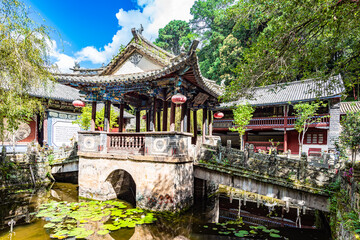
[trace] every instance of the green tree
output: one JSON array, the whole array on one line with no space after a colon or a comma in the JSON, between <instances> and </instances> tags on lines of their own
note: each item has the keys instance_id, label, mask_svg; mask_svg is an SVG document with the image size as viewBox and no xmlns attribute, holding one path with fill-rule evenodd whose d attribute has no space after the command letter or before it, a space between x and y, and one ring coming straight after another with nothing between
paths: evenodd
<instances>
[{"instance_id":1,"label":"green tree","mask_svg":"<svg viewBox=\"0 0 360 240\"><path fill-rule=\"evenodd\" d=\"M91 122L92 108L90 105L87 105L81 109L82 113L78 118L77 120L73 121L73 124L78 124L81 128L85 130L89 130L91 126ZM95 126L103 128L104 126L104 108L102 108L102 109L96 112L96 115ZM119 127L118 122L117 124L117 119L119 115L115 112L113 107L111 107L110 114L110 128Z\"/></svg>"},{"instance_id":2,"label":"green tree","mask_svg":"<svg viewBox=\"0 0 360 240\"><path fill-rule=\"evenodd\" d=\"M38 87L44 87L48 81L53 79L48 66L48 46L49 38L48 33L49 29L45 26L37 23L30 19L28 15L28 10L24 4L17 0L1 0L0 3L0 136L2 141L4 138L4 132L15 132L21 122L25 122L30 121L33 116L43 110L40 100L28 96L29 91Z\"/></svg>"},{"instance_id":3,"label":"green tree","mask_svg":"<svg viewBox=\"0 0 360 240\"><path fill-rule=\"evenodd\" d=\"M347 112L345 116L343 116L341 123L342 127L342 131L340 135L340 140L341 144L350 149L352 154L352 160L353 166L356 161L356 154L359 150L360 142L360 112Z\"/></svg>"},{"instance_id":4,"label":"green tree","mask_svg":"<svg viewBox=\"0 0 360 240\"><path fill-rule=\"evenodd\" d=\"M360 68L358 63L360 59L360 5L358 1L346 0L335 1L331 0L317 1L307 0L303 1L277 0L272 1L262 0L239 0L232 8L238 11L232 11L230 17L236 21L237 26L244 26L248 29L257 29L258 36L251 41L249 47L245 48L242 54L242 58L235 70L236 77L227 88L225 99L230 99L235 96L244 95L249 88L276 83L312 78L318 79L320 84L331 76L342 74L347 85L350 86L359 81L360 73ZM333 83L330 87L335 86Z\"/></svg>"},{"instance_id":5,"label":"green tree","mask_svg":"<svg viewBox=\"0 0 360 240\"><path fill-rule=\"evenodd\" d=\"M191 42L191 41L197 36L190 31L189 23L186 22L181 20L172 20L163 28L159 29L159 33L158 37L155 41L154 44L164 49L165 50L172 52L176 55L179 55L181 51L181 47L183 44L185 49L186 49L190 46Z\"/></svg>"},{"instance_id":6,"label":"green tree","mask_svg":"<svg viewBox=\"0 0 360 240\"><path fill-rule=\"evenodd\" d=\"M234 122L236 126L232 128L229 129L232 131L236 131L239 133L240 141L240 149L243 150L243 135L244 135L246 131L246 127L250 122L253 116L253 112L255 111L255 108L253 107L248 103L244 104L240 104L233 109L234 121Z\"/></svg>"},{"instance_id":7,"label":"green tree","mask_svg":"<svg viewBox=\"0 0 360 240\"><path fill-rule=\"evenodd\" d=\"M299 155L301 155L303 148L303 142L305 138L305 135L310 125L321 121L322 118L328 117L330 116L318 116L317 111L322 107L326 107L327 104L321 101L317 102L313 102L299 103L294 105L293 107L295 112L294 114L296 117L295 124L294 126L298 133L298 143L299 141L300 150Z\"/></svg>"}]
</instances>

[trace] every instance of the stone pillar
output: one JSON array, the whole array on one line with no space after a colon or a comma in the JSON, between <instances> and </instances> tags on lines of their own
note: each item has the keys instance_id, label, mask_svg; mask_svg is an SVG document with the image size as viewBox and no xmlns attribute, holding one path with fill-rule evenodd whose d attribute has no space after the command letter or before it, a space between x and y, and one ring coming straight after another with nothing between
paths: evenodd
<instances>
[{"instance_id":1,"label":"stone pillar","mask_svg":"<svg viewBox=\"0 0 360 240\"><path fill-rule=\"evenodd\" d=\"M125 104L121 103L119 108L120 108L119 120L118 122L119 128L119 132L123 132L124 124L124 105Z\"/></svg>"},{"instance_id":2,"label":"stone pillar","mask_svg":"<svg viewBox=\"0 0 360 240\"><path fill-rule=\"evenodd\" d=\"M95 131L96 125L96 101L92 102L92 108L91 123L91 131Z\"/></svg>"},{"instance_id":3,"label":"stone pillar","mask_svg":"<svg viewBox=\"0 0 360 240\"><path fill-rule=\"evenodd\" d=\"M136 113L136 130L134 131L139 132L140 132L140 110L137 110Z\"/></svg>"},{"instance_id":4,"label":"stone pillar","mask_svg":"<svg viewBox=\"0 0 360 240\"><path fill-rule=\"evenodd\" d=\"M175 117L176 105L172 102L171 101L171 106L170 121L170 131L175 131Z\"/></svg>"},{"instance_id":5,"label":"stone pillar","mask_svg":"<svg viewBox=\"0 0 360 240\"><path fill-rule=\"evenodd\" d=\"M197 140L197 111L195 108L193 111L193 128L194 134L192 135L194 135L192 140L192 144L196 144Z\"/></svg>"},{"instance_id":6,"label":"stone pillar","mask_svg":"<svg viewBox=\"0 0 360 240\"><path fill-rule=\"evenodd\" d=\"M335 145L334 143L338 140L340 133L341 129L340 120L340 100L336 99L333 99L330 103L330 111L329 109L330 117L330 124L328 134L328 146L329 150L331 149L335 149Z\"/></svg>"},{"instance_id":7,"label":"stone pillar","mask_svg":"<svg viewBox=\"0 0 360 240\"><path fill-rule=\"evenodd\" d=\"M202 131L202 143L205 143L206 130L207 126L206 128L207 120L207 110L205 107L203 110L203 116Z\"/></svg>"},{"instance_id":8,"label":"stone pillar","mask_svg":"<svg viewBox=\"0 0 360 240\"><path fill-rule=\"evenodd\" d=\"M102 129L106 132L109 132L110 130L110 116L111 106L111 102L108 100L107 99L105 103L104 116L104 129Z\"/></svg>"},{"instance_id":9,"label":"stone pillar","mask_svg":"<svg viewBox=\"0 0 360 240\"><path fill-rule=\"evenodd\" d=\"M165 101L163 101L163 122L162 131L167 131L168 127L167 129L168 121L168 103L165 99Z\"/></svg>"}]
</instances>

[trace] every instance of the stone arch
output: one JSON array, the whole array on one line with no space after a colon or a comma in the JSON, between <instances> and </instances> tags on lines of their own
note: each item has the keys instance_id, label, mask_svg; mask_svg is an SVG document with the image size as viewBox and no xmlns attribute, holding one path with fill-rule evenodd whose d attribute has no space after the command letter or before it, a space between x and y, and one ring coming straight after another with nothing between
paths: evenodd
<instances>
[{"instance_id":1,"label":"stone arch","mask_svg":"<svg viewBox=\"0 0 360 240\"><path fill-rule=\"evenodd\" d=\"M125 170L121 169L116 169L110 173L106 179L106 182L110 183L112 186L116 194L117 198L118 198L125 201L131 203L135 208L136 204L136 184L131 174Z\"/></svg>"}]
</instances>

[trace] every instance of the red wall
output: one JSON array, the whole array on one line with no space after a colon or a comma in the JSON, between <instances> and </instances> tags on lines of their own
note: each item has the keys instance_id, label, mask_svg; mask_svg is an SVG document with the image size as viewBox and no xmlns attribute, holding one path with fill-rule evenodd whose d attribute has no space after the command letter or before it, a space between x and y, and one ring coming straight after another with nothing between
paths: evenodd
<instances>
[{"instance_id":1,"label":"red wall","mask_svg":"<svg viewBox=\"0 0 360 240\"><path fill-rule=\"evenodd\" d=\"M298 132L294 130L290 131L287 131L288 139L288 149L290 149L292 154L299 154L299 149L298 136Z\"/></svg>"}]
</instances>

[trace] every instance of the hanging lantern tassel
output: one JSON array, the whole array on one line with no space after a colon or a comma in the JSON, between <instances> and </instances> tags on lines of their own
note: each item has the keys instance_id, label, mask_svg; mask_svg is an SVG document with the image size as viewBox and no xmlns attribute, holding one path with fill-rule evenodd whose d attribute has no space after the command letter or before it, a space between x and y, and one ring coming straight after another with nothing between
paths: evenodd
<instances>
[{"instance_id":1,"label":"hanging lantern tassel","mask_svg":"<svg viewBox=\"0 0 360 240\"><path fill-rule=\"evenodd\" d=\"M219 111L215 113L214 116L215 119L220 119L224 117L224 113L223 113Z\"/></svg>"},{"instance_id":2,"label":"hanging lantern tassel","mask_svg":"<svg viewBox=\"0 0 360 240\"><path fill-rule=\"evenodd\" d=\"M86 104L84 104L86 103L80 100L74 100L72 103L74 107L85 107Z\"/></svg>"},{"instance_id":3,"label":"hanging lantern tassel","mask_svg":"<svg viewBox=\"0 0 360 240\"><path fill-rule=\"evenodd\" d=\"M173 97L172 95L171 101L174 103L178 105L179 103L180 105L186 102L187 101L187 97L179 93L175 94Z\"/></svg>"}]
</instances>

